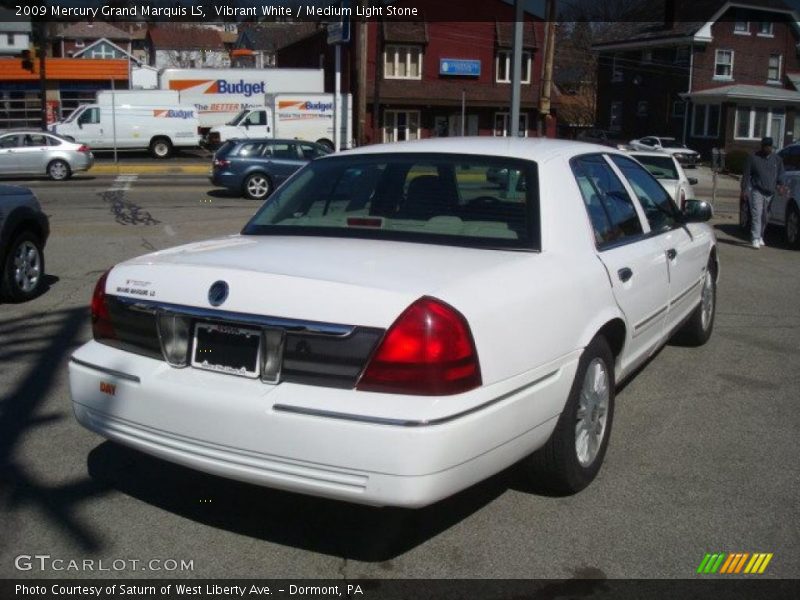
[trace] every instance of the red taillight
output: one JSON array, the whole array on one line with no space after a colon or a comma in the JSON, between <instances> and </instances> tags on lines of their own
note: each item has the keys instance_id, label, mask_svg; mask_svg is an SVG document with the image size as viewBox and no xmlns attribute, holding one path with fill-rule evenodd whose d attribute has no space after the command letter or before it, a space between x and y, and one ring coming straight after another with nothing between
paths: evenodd
<instances>
[{"instance_id":1,"label":"red taillight","mask_svg":"<svg viewBox=\"0 0 800 600\"><path fill-rule=\"evenodd\" d=\"M216 168L226 168L231 165L230 161L223 159L215 159L213 162L213 166Z\"/></svg>"},{"instance_id":2,"label":"red taillight","mask_svg":"<svg viewBox=\"0 0 800 600\"><path fill-rule=\"evenodd\" d=\"M465 392L480 386L482 382L478 358L469 326L462 314L449 305L430 297L422 297L403 312L389 329L366 368L357 386L357 390L418 395L449 395Z\"/></svg>"},{"instance_id":3,"label":"red taillight","mask_svg":"<svg viewBox=\"0 0 800 600\"><path fill-rule=\"evenodd\" d=\"M96 284L93 294L91 304L91 317L93 336L95 340L108 339L115 339L116 335L112 324L110 312L106 300L106 294L105 290L107 278L110 270L109 268L100 278Z\"/></svg>"},{"instance_id":4,"label":"red taillight","mask_svg":"<svg viewBox=\"0 0 800 600\"><path fill-rule=\"evenodd\" d=\"M77 150L78 152L85 153L89 153L90 151L90 147L84 144L82 144Z\"/></svg>"}]
</instances>

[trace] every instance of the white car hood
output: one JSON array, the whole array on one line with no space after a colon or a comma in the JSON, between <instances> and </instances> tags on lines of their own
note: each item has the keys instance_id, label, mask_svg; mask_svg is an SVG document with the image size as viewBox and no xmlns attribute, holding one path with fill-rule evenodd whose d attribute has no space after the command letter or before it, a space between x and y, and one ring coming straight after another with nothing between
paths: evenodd
<instances>
[{"instance_id":1,"label":"white car hood","mask_svg":"<svg viewBox=\"0 0 800 600\"><path fill-rule=\"evenodd\" d=\"M481 278L492 271L494 279L519 261L532 259L536 253L466 248L371 240L292 236L231 236L173 248L142 256L117 265L109 275L106 290L111 294L173 304L209 308L208 289L217 280L226 280L230 289L229 297L219 309L223 310L326 322L388 327L409 304L423 295L432 295L455 304L472 288L479 290Z\"/></svg>"}]
</instances>

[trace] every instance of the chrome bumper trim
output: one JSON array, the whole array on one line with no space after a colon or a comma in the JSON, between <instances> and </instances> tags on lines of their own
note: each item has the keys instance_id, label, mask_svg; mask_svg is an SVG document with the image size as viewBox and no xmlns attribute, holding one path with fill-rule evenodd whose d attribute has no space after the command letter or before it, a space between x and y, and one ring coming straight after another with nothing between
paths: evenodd
<instances>
[{"instance_id":1,"label":"chrome bumper trim","mask_svg":"<svg viewBox=\"0 0 800 600\"><path fill-rule=\"evenodd\" d=\"M91 369L122 379L136 383L142 382L138 376L128 374L117 370L99 366L73 357L70 358L70 362Z\"/></svg>"}]
</instances>

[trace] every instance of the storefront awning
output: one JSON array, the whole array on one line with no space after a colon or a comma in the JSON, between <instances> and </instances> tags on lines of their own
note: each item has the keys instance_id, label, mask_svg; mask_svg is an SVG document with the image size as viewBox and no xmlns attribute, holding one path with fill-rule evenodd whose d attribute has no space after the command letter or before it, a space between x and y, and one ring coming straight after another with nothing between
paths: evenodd
<instances>
[{"instance_id":1,"label":"storefront awning","mask_svg":"<svg viewBox=\"0 0 800 600\"><path fill-rule=\"evenodd\" d=\"M764 86L737 84L695 92L681 94L682 98L697 103L715 103L733 101L756 101L769 104L800 104L800 92L774 86Z\"/></svg>"},{"instance_id":2,"label":"storefront awning","mask_svg":"<svg viewBox=\"0 0 800 600\"><path fill-rule=\"evenodd\" d=\"M45 65L45 72L47 80L98 81L127 81L129 76L129 64L127 60L121 59L47 58ZM21 58L0 60L0 81L30 81L39 79L39 58L31 58L33 69L24 69Z\"/></svg>"}]
</instances>

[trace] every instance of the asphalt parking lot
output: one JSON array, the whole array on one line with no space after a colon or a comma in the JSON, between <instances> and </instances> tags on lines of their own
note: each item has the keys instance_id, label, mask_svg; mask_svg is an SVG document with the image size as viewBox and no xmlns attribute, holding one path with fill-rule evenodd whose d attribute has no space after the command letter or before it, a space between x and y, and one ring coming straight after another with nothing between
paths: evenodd
<instances>
[{"instance_id":1,"label":"asphalt parking lot","mask_svg":"<svg viewBox=\"0 0 800 600\"><path fill-rule=\"evenodd\" d=\"M212 188L201 174L136 170L133 159L120 165L119 175L102 170L59 184L39 180L14 182L34 188L51 220L52 234L45 252L49 289L31 303L0 307L0 577L103 577L108 571L17 570L16 556L41 554L67 560L192 561L192 570L154 573L130 562L115 576L379 578L692 578L705 552L767 552L775 554L764 577L800 578L800 463L798 459L800 361L800 252L786 248L779 231L768 232L766 249L755 251L737 233L736 181L721 177L714 224L718 236L721 272L715 333L704 348L666 347L618 393L612 442L597 481L573 497L550 497L529 486L514 468L437 505L416 511L365 508L259 488L197 473L115 446L78 426L71 413L66 366L71 352L90 337L88 303L96 278L112 264L136 255L203 238L237 232L259 205ZM711 198L709 173L699 168L698 198ZM185 164L207 166L207 159L183 157Z\"/></svg>"}]
</instances>

